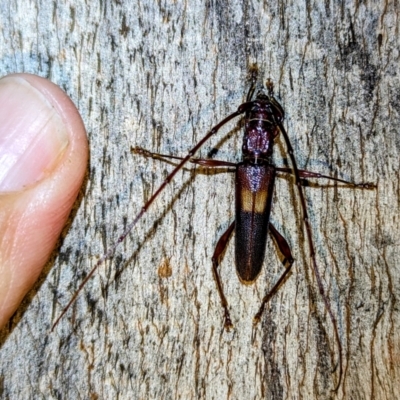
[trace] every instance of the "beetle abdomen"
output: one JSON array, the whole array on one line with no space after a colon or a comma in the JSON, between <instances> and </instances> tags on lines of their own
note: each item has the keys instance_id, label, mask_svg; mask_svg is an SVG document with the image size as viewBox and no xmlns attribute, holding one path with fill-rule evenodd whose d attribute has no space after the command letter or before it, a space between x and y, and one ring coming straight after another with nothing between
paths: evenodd
<instances>
[{"instance_id":1,"label":"beetle abdomen","mask_svg":"<svg viewBox=\"0 0 400 400\"><path fill-rule=\"evenodd\" d=\"M241 281L248 284L252 283L260 273L265 254L266 242L274 183L276 173L274 165L256 165L245 162L238 164L236 175L236 213L235 217L236 265L237 272Z\"/></svg>"}]
</instances>

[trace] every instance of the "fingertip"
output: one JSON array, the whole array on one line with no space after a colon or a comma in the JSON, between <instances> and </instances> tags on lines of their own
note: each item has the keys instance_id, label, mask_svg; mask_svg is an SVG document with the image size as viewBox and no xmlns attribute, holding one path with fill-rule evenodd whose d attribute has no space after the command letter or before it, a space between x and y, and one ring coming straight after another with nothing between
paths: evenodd
<instances>
[{"instance_id":1,"label":"fingertip","mask_svg":"<svg viewBox=\"0 0 400 400\"><path fill-rule=\"evenodd\" d=\"M70 99L58 86L47 80L34 75L24 74L13 74L0 80L0 172L0 262L0 326L6 322L36 280L50 255L56 243L80 189L85 174L88 156L88 145L85 128L78 111Z\"/></svg>"}]
</instances>

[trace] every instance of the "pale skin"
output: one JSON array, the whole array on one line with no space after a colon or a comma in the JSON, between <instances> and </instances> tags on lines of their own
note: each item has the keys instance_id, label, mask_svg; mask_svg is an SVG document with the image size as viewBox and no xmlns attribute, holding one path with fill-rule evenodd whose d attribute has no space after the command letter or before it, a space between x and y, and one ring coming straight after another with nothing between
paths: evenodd
<instances>
[{"instance_id":1,"label":"pale skin","mask_svg":"<svg viewBox=\"0 0 400 400\"><path fill-rule=\"evenodd\" d=\"M88 145L85 129L81 118L75 106L65 93L56 85L45 79L30 74L14 74L0 79L0 328L4 326L17 309L21 301L37 279L56 245L60 234L76 199L82 184L88 160ZM19 157L23 160L15 167L9 167L26 136L25 131L35 129L36 123L42 117L44 134L40 130L35 134L32 147L28 144L24 154ZM12 124L23 125L24 120L27 124L17 141L8 138L10 132L19 130ZM11 172L2 180L1 174L8 168ZM26 121L25 108L32 119L32 123ZM28 98L32 95L30 103Z\"/></svg>"}]
</instances>

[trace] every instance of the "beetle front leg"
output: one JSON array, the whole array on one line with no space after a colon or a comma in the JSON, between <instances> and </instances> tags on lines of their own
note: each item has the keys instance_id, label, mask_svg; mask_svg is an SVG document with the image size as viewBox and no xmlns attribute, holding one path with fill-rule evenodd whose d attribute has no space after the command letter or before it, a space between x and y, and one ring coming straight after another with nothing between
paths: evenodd
<instances>
[{"instance_id":1,"label":"beetle front leg","mask_svg":"<svg viewBox=\"0 0 400 400\"><path fill-rule=\"evenodd\" d=\"M319 173L306 170L298 170L298 174L300 178L305 179L311 178L314 179L325 179L344 184L350 186L354 188L363 189L372 189L376 188L376 184L369 182L365 182L357 183L326 175ZM290 174L294 174L292 169L288 168L278 167L277 166L276 171Z\"/></svg>"},{"instance_id":2,"label":"beetle front leg","mask_svg":"<svg viewBox=\"0 0 400 400\"><path fill-rule=\"evenodd\" d=\"M141 147L137 146L131 148L131 152L141 155L148 158L158 159L158 160L166 162L171 162L171 160L182 161L183 157L176 156L156 153L151 152ZM192 158L188 161L193 164L209 168L227 167L236 168L237 164L230 162L221 160L209 159Z\"/></svg>"},{"instance_id":3,"label":"beetle front leg","mask_svg":"<svg viewBox=\"0 0 400 400\"><path fill-rule=\"evenodd\" d=\"M224 309L224 317L225 321L224 324L225 328L229 331L233 326L228 308L228 303L224 294L218 270L218 267L220 262L220 258L226 247L229 241L231 235L234 229L235 223L234 221L221 237L218 242L215 249L212 259L214 277L216 278L217 287L220 297L222 305Z\"/></svg>"},{"instance_id":4,"label":"beetle front leg","mask_svg":"<svg viewBox=\"0 0 400 400\"><path fill-rule=\"evenodd\" d=\"M270 222L269 224L270 232L274 239L277 244L280 251L284 255L283 265L287 267L281 276L274 286L263 299L259 310L255 316L253 321L256 325L260 320L266 304L273 296L277 291L284 280L290 271L292 266L294 262L291 252L290 248L286 240L277 230Z\"/></svg>"}]
</instances>

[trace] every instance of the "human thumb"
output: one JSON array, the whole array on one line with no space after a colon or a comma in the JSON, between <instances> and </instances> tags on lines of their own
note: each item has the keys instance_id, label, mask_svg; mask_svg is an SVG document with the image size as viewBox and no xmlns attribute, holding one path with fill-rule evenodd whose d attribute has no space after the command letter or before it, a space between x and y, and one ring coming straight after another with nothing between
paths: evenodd
<instances>
[{"instance_id":1,"label":"human thumb","mask_svg":"<svg viewBox=\"0 0 400 400\"><path fill-rule=\"evenodd\" d=\"M4 325L15 311L25 295L34 284L57 242L58 237L64 225L81 186L87 165L88 147L84 125L77 110L71 101L61 89L47 80L33 75L23 74L16 74L0 79L0 327Z\"/></svg>"}]
</instances>

